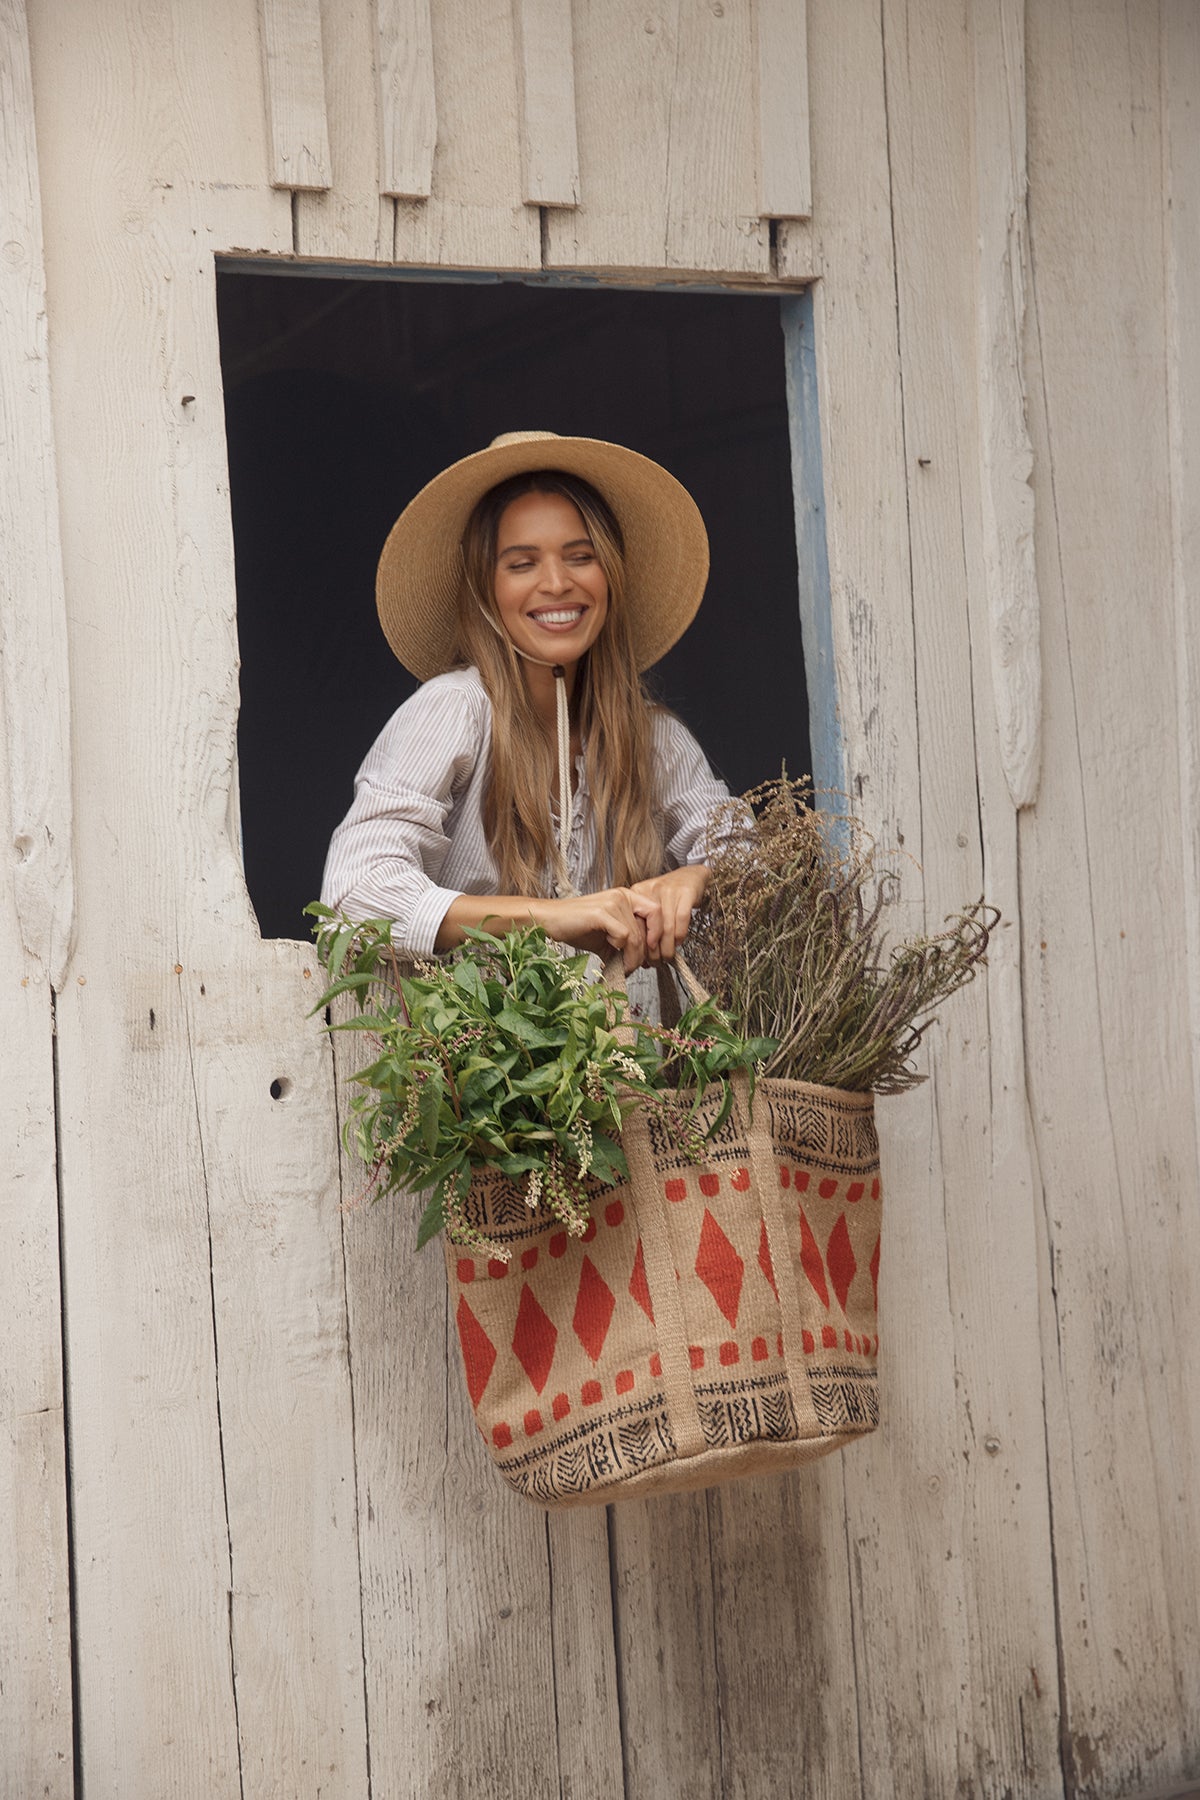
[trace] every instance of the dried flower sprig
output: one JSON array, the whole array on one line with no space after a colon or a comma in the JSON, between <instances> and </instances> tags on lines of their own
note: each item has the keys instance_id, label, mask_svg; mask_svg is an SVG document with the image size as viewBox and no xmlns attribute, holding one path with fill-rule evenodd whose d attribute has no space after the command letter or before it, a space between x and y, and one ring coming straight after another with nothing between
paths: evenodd
<instances>
[{"instance_id":1,"label":"dried flower sprig","mask_svg":"<svg viewBox=\"0 0 1200 1800\"><path fill-rule=\"evenodd\" d=\"M923 1080L911 1061L939 1006L977 972L1000 914L981 898L946 920L946 931L886 949L886 909L899 890L896 870L880 866L875 845L857 821L843 812L813 806L812 783L783 775L729 802L711 821L707 851L709 890L688 939L688 958L696 974L743 1031L777 1041L764 1066L764 1073L858 1091L896 1094Z\"/></svg>"}]
</instances>

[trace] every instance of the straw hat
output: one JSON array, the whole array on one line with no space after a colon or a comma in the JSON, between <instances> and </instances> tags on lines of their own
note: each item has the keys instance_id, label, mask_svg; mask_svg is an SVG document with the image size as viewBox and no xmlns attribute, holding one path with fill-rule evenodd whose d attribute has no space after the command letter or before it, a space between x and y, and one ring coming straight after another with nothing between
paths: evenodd
<instances>
[{"instance_id":1,"label":"straw hat","mask_svg":"<svg viewBox=\"0 0 1200 1800\"><path fill-rule=\"evenodd\" d=\"M550 469L583 477L603 494L619 521L625 539L628 605L637 665L644 670L666 653L691 623L703 595L709 564L707 535L699 510L685 488L660 465L632 450L601 440L530 431L501 434L488 448L456 462L432 480L407 506L388 535L378 566L376 597L382 628L397 658L422 681L452 666L458 595L463 576L461 540L474 505L495 485L521 473Z\"/></svg>"}]
</instances>

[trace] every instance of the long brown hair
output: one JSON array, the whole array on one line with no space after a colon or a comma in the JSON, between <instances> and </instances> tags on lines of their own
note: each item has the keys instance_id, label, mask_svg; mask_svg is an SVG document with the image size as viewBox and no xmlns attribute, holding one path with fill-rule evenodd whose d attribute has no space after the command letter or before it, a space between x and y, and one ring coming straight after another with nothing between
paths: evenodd
<instances>
[{"instance_id":1,"label":"long brown hair","mask_svg":"<svg viewBox=\"0 0 1200 1800\"><path fill-rule=\"evenodd\" d=\"M549 797L557 792L556 749L530 700L516 650L501 623L493 594L499 522L508 504L528 493L558 494L572 503L583 517L609 588L605 627L578 665L573 702L586 748L586 769L599 843L610 859L613 882L622 886L663 872L663 836L653 807L652 706L637 672L627 614L624 548L620 524L603 496L582 478L549 469L516 476L491 489L475 507L463 536L464 579L460 590L456 647L458 661L478 667L492 706L491 764L485 795L483 822L503 892L536 896L556 858Z\"/></svg>"}]
</instances>

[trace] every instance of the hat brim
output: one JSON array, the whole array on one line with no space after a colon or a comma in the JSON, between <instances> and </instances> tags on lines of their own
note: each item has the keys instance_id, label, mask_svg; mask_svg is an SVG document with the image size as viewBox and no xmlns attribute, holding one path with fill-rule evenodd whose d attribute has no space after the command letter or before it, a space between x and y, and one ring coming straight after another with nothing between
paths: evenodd
<instances>
[{"instance_id":1,"label":"hat brim","mask_svg":"<svg viewBox=\"0 0 1200 1800\"><path fill-rule=\"evenodd\" d=\"M390 646L402 664L423 681L450 668L454 657L458 595L463 576L461 540L473 508L488 490L512 476L550 468L582 477L601 492L620 522L625 541L627 606L636 662L640 671L658 661L689 627L702 599L709 567L708 537L698 508L683 485L663 467L639 453L599 439L529 434L516 441L497 444L452 464L422 489L399 516L385 543L378 566L376 594L380 622Z\"/></svg>"}]
</instances>

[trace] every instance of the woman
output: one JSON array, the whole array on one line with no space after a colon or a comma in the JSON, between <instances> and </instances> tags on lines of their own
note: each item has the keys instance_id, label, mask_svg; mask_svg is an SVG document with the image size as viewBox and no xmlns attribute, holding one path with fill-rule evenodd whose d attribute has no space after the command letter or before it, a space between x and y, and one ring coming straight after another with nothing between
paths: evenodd
<instances>
[{"instance_id":1,"label":"woman","mask_svg":"<svg viewBox=\"0 0 1200 1800\"><path fill-rule=\"evenodd\" d=\"M709 565L705 528L693 500L665 469L632 451L596 440L526 432L506 434L437 476L405 509L384 546L376 587L381 622L395 655L425 684L394 714L358 771L354 804L331 841L321 898L352 917L391 917L395 944L416 955L452 949L471 925L498 931L535 922L553 939L605 955L620 950L627 971L671 959L706 888L701 846L708 815L728 796L685 726L646 698L638 676L685 631L700 603Z\"/></svg>"}]
</instances>

